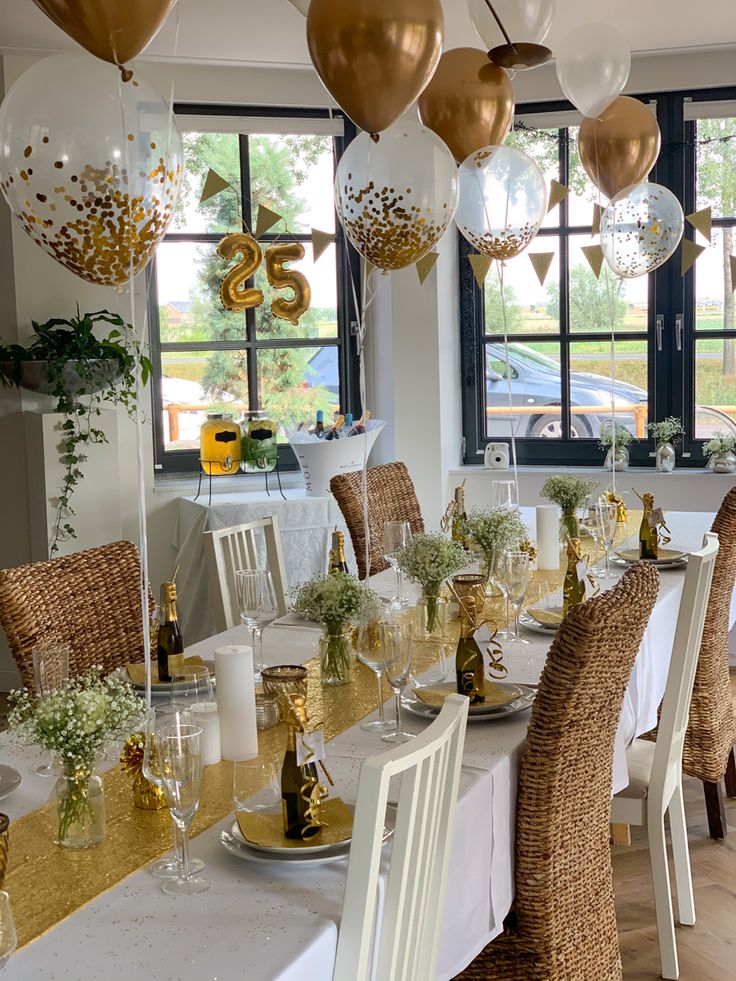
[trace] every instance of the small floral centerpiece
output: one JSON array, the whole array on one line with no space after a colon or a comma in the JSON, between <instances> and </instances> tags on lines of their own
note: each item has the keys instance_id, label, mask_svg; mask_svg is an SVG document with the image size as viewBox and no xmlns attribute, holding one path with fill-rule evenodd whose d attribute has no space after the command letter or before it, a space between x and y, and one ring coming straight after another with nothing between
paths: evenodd
<instances>
[{"instance_id":1,"label":"small floral centerpiece","mask_svg":"<svg viewBox=\"0 0 736 981\"><path fill-rule=\"evenodd\" d=\"M8 726L21 742L40 746L59 761L63 774L56 783L58 807L58 844L72 848L89 847L103 841L105 832L105 812L102 780L95 772L97 762L112 743L126 736L141 719L142 703L129 683L117 675L102 677L102 668L93 667L81 675L65 680L58 689L40 697L27 689L10 692Z\"/></svg>"},{"instance_id":2,"label":"small floral centerpiece","mask_svg":"<svg viewBox=\"0 0 736 981\"><path fill-rule=\"evenodd\" d=\"M715 472L724 473L731 473L736 471L736 436L716 430L711 439L704 443L703 450L704 454L708 459L708 467Z\"/></svg>"},{"instance_id":3,"label":"small floral centerpiece","mask_svg":"<svg viewBox=\"0 0 736 981\"><path fill-rule=\"evenodd\" d=\"M353 624L369 604L378 602L376 594L357 580L354 576L341 572L335 572L327 575L316 577L298 586L293 606L294 611L308 620L322 624L325 631L320 643L321 671L322 683L328 685L342 684L350 681L351 669L351 646L350 631Z\"/></svg>"},{"instance_id":4,"label":"small floral centerpiece","mask_svg":"<svg viewBox=\"0 0 736 981\"><path fill-rule=\"evenodd\" d=\"M561 539L565 542L569 538L578 538L580 534L576 512L584 503L586 499L593 491L596 485L594 480L577 477L571 474L558 474L548 478L540 492L542 497L546 498L559 506L562 512L560 528Z\"/></svg>"},{"instance_id":5,"label":"small floral centerpiece","mask_svg":"<svg viewBox=\"0 0 736 981\"><path fill-rule=\"evenodd\" d=\"M629 463L629 452L628 448L633 439L632 433L624 425L607 420L602 423L599 438L599 447L607 451L603 467L612 470L625 470Z\"/></svg>"},{"instance_id":6,"label":"small floral centerpiece","mask_svg":"<svg viewBox=\"0 0 736 981\"><path fill-rule=\"evenodd\" d=\"M471 554L460 544L447 538L441 534L420 534L415 536L397 554L398 565L409 579L421 586L423 593L419 606L422 621L419 626L419 634L426 638L436 633L441 626L440 611L440 592L442 585L447 578L468 565L472 560Z\"/></svg>"},{"instance_id":7,"label":"small floral centerpiece","mask_svg":"<svg viewBox=\"0 0 736 981\"><path fill-rule=\"evenodd\" d=\"M464 532L474 545L484 552L486 583L489 582L493 569L494 557L501 552L517 548L528 539L528 533L518 508L508 508L497 507L488 509L474 509L466 519Z\"/></svg>"},{"instance_id":8,"label":"small floral centerpiece","mask_svg":"<svg viewBox=\"0 0 736 981\"><path fill-rule=\"evenodd\" d=\"M656 448L655 460L657 469L661 472L670 472L674 469L676 461L675 447L685 434L685 430L681 418L670 416L659 422L650 423L647 428L650 434L655 440Z\"/></svg>"}]
</instances>

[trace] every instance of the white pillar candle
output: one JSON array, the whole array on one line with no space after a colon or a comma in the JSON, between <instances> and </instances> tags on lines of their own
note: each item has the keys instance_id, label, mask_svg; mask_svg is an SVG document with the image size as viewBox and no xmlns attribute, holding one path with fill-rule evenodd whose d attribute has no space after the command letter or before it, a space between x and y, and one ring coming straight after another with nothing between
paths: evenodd
<instances>
[{"instance_id":1,"label":"white pillar candle","mask_svg":"<svg viewBox=\"0 0 736 981\"><path fill-rule=\"evenodd\" d=\"M221 762L221 746L220 723L216 702L201 702L190 706L194 723L202 728L201 745L202 763L206 766Z\"/></svg>"},{"instance_id":2,"label":"white pillar candle","mask_svg":"<svg viewBox=\"0 0 736 981\"><path fill-rule=\"evenodd\" d=\"M560 550L559 527L559 510L557 505L544 505L536 507L537 559L537 566L539 570L553 571L559 569Z\"/></svg>"},{"instance_id":3,"label":"white pillar candle","mask_svg":"<svg viewBox=\"0 0 736 981\"><path fill-rule=\"evenodd\" d=\"M222 759L231 761L258 755L258 743L256 723L253 651L249 646L226 646L215 649L214 654L215 665L217 708L220 724L221 751Z\"/></svg>"}]
</instances>

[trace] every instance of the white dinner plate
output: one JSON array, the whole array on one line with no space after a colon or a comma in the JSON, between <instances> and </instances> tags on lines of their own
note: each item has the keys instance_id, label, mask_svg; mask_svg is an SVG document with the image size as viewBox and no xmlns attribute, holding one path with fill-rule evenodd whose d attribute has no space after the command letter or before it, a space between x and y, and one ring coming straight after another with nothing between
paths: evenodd
<instances>
[{"instance_id":1,"label":"white dinner plate","mask_svg":"<svg viewBox=\"0 0 736 981\"><path fill-rule=\"evenodd\" d=\"M236 820L230 829L233 836L239 839L242 844L256 851L278 856L285 855L291 855L297 852L301 855L310 855L325 854L335 851L341 851L350 844L351 839L347 838L340 842L305 844L298 847L262 845L245 839ZM265 808L266 812L281 814L281 807ZM354 805L346 804L347 808L354 814Z\"/></svg>"},{"instance_id":2,"label":"white dinner plate","mask_svg":"<svg viewBox=\"0 0 736 981\"><path fill-rule=\"evenodd\" d=\"M341 850L315 855L304 855L301 851L289 850L288 854L284 853L275 854L258 851L245 843L242 838L237 837L228 831L222 831L220 835L221 844L229 853L240 859L261 864L271 864L275 862L307 867L332 863L345 860L349 854L349 842L343 843Z\"/></svg>"},{"instance_id":3,"label":"white dinner plate","mask_svg":"<svg viewBox=\"0 0 736 981\"><path fill-rule=\"evenodd\" d=\"M536 689L529 688L522 684L518 684L523 694L514 702L509 705L497 710L483 714L468 714L468 722L485 722L496 721L530 708L536 696ZM434 720L438 714L437 710L408 694L402 698L402 706L406 708L409 713L429 721Z\"/></svg>"},{"instance_id":4,"label":"white dinner plate","mask_svg":"<svg viewBox=\"0 0 736 981\"><path fill-rule=\"evenodd\" d=\"M0 764L0 800L6 797L20 786L22 781L21 775L18 771L11 767L6 765Z\"/></svg>"},{"instance_id":5,"label":"white dinner plate","mask_svg":"<svg viewBox=\"0 0 736 981\"><path fill-rule=\"evenodd\" d=\"M559 627L552 625L543 625L528 613L522 610L519 615L519 621L522 626L532 631L549 636L553 636Z\"/></svg>"},{"instance_id":6,"label":"white dinner plate","mask_svg":"<svg viewBox=\"0 0 736 981\"><path fill-rule=\"evenodd\" d=\"M634 561L623 558L614 552L609 559L612 563L619 566L628 567L639 561L643 561L653 565L659 569L678 569L687 565L687 555L674 559L659 559L655 560L647 559Z\"/></svg>"},{"instance_id":7,"label":"white dinner plate","mask_svg":"<svg viewBox=\"0 0 736 981\"><path fill-rule=\"evenodd\" d=\"M177 691L187 691L191 686L187 684L179 684L175 686L170 682L162 682L154 681L151 686L152 693L156 695L170 695L173 687ZM130 683L134 689L139 692L145 692L145 683L133 682L124 666L119 666L113 673L124 680ZM216 679L214 675L214 661L205 661L204 666L208 668L213 688L216 688Z\"/></svg>"}]
</instances>

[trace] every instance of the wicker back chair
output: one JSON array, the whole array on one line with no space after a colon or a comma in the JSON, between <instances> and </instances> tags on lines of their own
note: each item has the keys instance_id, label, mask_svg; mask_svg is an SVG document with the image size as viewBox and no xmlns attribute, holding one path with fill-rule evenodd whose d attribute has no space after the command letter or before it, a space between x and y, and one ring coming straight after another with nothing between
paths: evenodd
<instances>
[{"instance_id":1,"label":"wicker back chair","mask_svg":"<svg viewBox=\"0 0 736 981\"><path fill-rule=\"evenodd\" d=\"M125 540L43 562L0 570L0 620L25 687L34 688L32 653L34 647L46 644L69 646L69 671L73 676L98 663L107 673L120 665L143 660L143 647L140 602L140 561L136 546Z\"/></svg>"},{"instance_id":2,"label":"wicker back chair","mask_svg":"<svg viewBox=\"0 0 736 981\"><path fill-rule=\"evenodd\" d=\"M517 804L516 851L516 901L504 934L492 942L459 978L477 981L622 981L622 972L614 904L609 837L613 749L624 693L658 590L658 574L655 568L640 563L631 568L614 588L571 610L559 629L549 653L529 723L527 740L522 759Z\"/></svg>"},{"instance_id":3,"label":"wicker back chair","mask_svg":"<svg viewBox=\"0 0 736 981\"><path fill-rule=\"evenodd\" d=\"M409 521L413 535L424 532L424 525L414 485L404 462L395 462L367 469L368 522L370 539L370 573L374 574L387 568L388 564L383 556L383 526L386 521ZM362 486L362 470L333 477L330 483L330 488L343 514L355 552L359 578L364 579L366 575L366 543L364 523Z\"/></svg>"}]
</instances>

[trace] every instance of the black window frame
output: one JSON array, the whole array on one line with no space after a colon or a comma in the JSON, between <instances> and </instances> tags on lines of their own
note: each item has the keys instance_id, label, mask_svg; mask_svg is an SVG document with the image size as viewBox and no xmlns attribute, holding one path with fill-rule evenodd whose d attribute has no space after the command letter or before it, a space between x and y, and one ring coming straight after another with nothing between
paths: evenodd
<instances>
[{"instance_id":1,"label":"black window frame","mask_svg":"<svg viewBox=\"0 0 736 981\"><path fill-rule=\"evenodd\" d=\"M234 340L199 342L161 342L155 256L147 270L147 285L150 355L153 367L152 394L154 465L156 473L170 475L200 472L199 449L165 450L161 352L193 349L244 351L248 353L248 400L250 409L258 409L258 379L257 350L332 346L338 349L340 407L358 417L361 413L359 378L359 359L355 335L356 315L353 300L353 283L357 297L361 295L360 285L361 269L359 256L347 241L335 213L337 292L337 335L333 338L277 338L262 340L257 337L255 309L245 311L245 336ZM333 135L333 173L347 147L358 133L351 120L341 112L317 107L274 107L239 105L217 106L195 103L175 103L174 112L176 116L241 117L315 120L340 119L343 125L343 135ZM240 149L240 187L243 218L251 228L250 178L247 134L238 134ZM193 233L169 231L162 241L216 244L225 233ZM281 444L278 449L279 471L299 470L299 466L290 446ZM259 242L284 241L312 242L310 233L266 234L259 237ZM252 278L244 285L253 286Z\"/></svg>"},{"instance_id":2,"label":"black window frame","mask_svg":"<svg viewBox=\"0 0 736 981\"><path fill-rule=\"evenodd\" d=\"M648 366L649 422L672 414L683 418L687 434L678 453L678 465L704 467L703 440L693 438L695 422L695 280L697 264L681 278L679 252L648 278L648 322L646 332L620 331L616 337L621 340L647 340ZM591 231L589 226L567 226L567 202L560 204L560 222L556 227L542 228L536 237L541 244L546 236L560 239L560 331L554 334L508 334L509 342L559 342L560 351L563 439L516 438L517 459L520 465L601 466L602 454L596 438L569 439L570 412L569 343L602 339L611 335L569 331L568 314L569 269L567 244L570 236ZM477 285L467 256L474 251L464 238L459 235L460 337L464 463L482 465L485 446L491 442L510 442L510 437L485 435L484 354L486 341L503 342L503 333L485 334L483 292ZM670 188L682 204L685 214L695 211L696 193L696 123L683 119L686 100L698 103L736 100L736 86L635 95L645 104L655 103L662 136L662 149L649 179ZM568 101L528 103L517 107L517 116L555 116L575 110ZM655 448L652 438L636 440L631 446L631 464L635 467L652 466ZM736 338L734 331L699 330L696 338ZM560 180L565 182L567 167L567 141L560 140ZM676 318L682 316L684 328L679 348ZM684 237L694 240L695 230L686 222ZM713 220L713 226L736 225L736 220ZM658 316L662 325L660 346L656 326Z\"/></svg>"}]
</instances>

